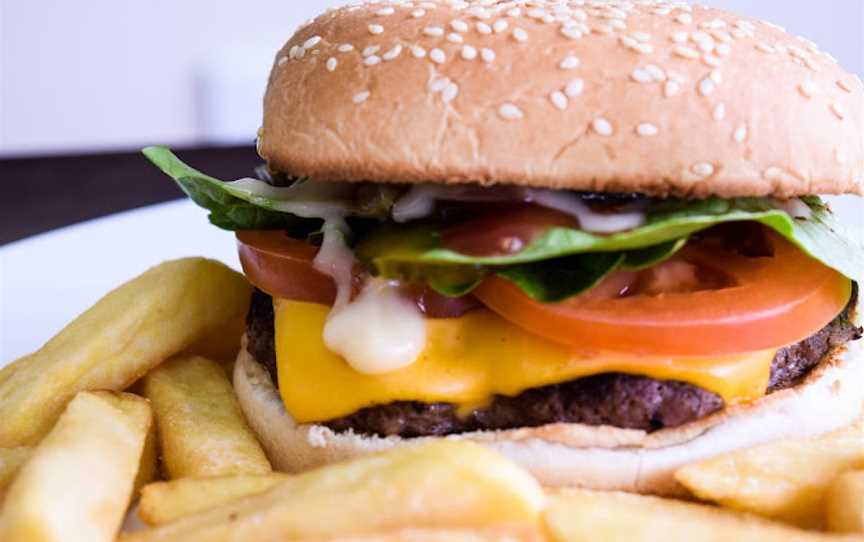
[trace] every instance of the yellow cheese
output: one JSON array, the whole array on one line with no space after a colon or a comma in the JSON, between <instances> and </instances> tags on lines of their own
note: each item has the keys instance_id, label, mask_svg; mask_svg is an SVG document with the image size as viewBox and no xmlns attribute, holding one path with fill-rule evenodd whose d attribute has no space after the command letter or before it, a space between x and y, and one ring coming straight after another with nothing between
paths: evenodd
<instances>
[{"instance_id":1,"label":"yellow cheese","mask_svg":"<svg viewBox=\"0 0 864 542\"><path fill-rule=\"evenodd\" d=\"M427 320L427 345L416 362L409 366L386 374L367 375L356 372L339 356L326 349L322 334L329 306L276 299L275 304L275 338L280 390L286 409L299 423L324 421L352 414L361 408L398 401L443 402L469 407L484 405L495 395L515 396L527 389L564 382L583 377L612 372L642 375L657 379L683 381L718 394L729 404L752 400L765 395L775 350L711 358L658 358L607 352L582 352L550 342L520 329L489 311L478 310L456 319Z\"/></svg>"}]
</instances>

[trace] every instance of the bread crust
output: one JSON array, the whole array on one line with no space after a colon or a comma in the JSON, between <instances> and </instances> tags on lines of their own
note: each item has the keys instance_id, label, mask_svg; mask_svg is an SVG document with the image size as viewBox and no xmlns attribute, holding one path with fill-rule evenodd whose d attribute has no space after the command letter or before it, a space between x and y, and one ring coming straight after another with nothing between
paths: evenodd
<instances>
[{"instance_id":1,"label":"bread crust","mask_svg":"<svg viewBox=\"0 0 864 542\"><path fill-rule=\"evenodd\" d=\"M681 497L685 491L673 478L674 471L682 465L721 453L784 438L816 435L849 425L859 419L864 408L864 388L856 384L864 380L864 345L853 343L846 347L837 348L798 386L770 394L755 402L730 407L711 416L674 429L666 429L653 433L605 426L595 427L578 424L559 424L503 431L486 431L451 436L446 438L468 439L486 444L526 467L546 486L613 490ZM243 347L238 357L234 373L234 385L247 418L261 440L274 467L281 471L296 472L422 440L358 435L353 433L336 433L324 426L296 423L284 408L282 401L267 372Z\"/></svg>"},{"instance_id":2,"label":"bread crust","mask_svg":"<svg viewBox=\"0 0 864 542\"><path fill-rule=\"evenodd\" d=\"M605 192L637 192L662 196L699 197L775 196L782 198L812 194L864 193L864 84L809 42L762 22L704 6L678 7L640 2L630 6L528 7L513 11L478 4L467 8L440 1L434 10L381 2L329 11L299 30L276 56L266 93L259 151L273 168L289 174L329 180L413 183L497 183Z\"/></svg>"}]
</instances>

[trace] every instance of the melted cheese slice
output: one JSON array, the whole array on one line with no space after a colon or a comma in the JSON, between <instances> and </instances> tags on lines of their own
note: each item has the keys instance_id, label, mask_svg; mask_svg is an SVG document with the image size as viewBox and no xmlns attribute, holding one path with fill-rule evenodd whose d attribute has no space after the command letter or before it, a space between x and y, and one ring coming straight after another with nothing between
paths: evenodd
<instances>
[{"instance_id":1,"label":"melted cheese slice","mask_svg":"<svg viewBox=\"0 0 864 542\"><path fill-rule=\"evenodd\" d=\"M611 372L641 375L657 379L683 381L718 394L729 404L752 400L765 395L775 350L711 358L673 358L640 356L606 352L584 352L553 343L522 330L489 311L478 310L456 319L427 320L427 346L412 365L385 374L369 375L356 372L338 355L327 349L322 337L329 306L277 299L274 303L276 351L281 395L289 413L300 423L318 422L346 416L362 408L399 401L442 402L457 404L466 409L483 406L496 395L515 396L527 389L560 383L583 377Z\"/></svg>"}]
</instances>

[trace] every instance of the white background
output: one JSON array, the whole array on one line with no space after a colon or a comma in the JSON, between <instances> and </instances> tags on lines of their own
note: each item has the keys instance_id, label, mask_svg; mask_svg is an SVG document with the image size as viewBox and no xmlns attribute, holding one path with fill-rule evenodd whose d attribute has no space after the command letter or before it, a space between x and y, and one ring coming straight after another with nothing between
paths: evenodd
<instances>
[{"instance_id":1,"label":"white background","mask_svg":"<svg viewBox=\"0 0 864 542\"><path fill-rule=\"evenodd\" d=\"M0 154L90 150L98 148L136 148L149 143L183 144L252 142L261 118L261 98L273 55L301 22L329 6L342 4L334 0L144 0L0 0ZM790 32L807 36L840 59L846 68L864 75L864 0L711 0L706 3L783 24Z\"/></svg>"}]
</instances>

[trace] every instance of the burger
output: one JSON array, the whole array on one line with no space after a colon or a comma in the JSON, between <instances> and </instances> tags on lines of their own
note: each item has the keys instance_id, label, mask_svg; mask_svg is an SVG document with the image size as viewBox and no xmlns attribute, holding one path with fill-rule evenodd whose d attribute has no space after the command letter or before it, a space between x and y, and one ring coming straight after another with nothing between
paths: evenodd
<instances>
[{"instance_id":1,"label":"burger","mask_svg":"<svg viewBox=\"0 0 864 542\"><path fill-rule=\"evenodd\" d=\"M842 225L819 195L864 194L864 84L811 42L764 22L678 1L394 0L356 3L327 12L302 26L274 58L257 146L264 163L255 177L225 182L190 168L163 147L147 148L144 153L210 214L212 224L235 232L244 272L254 287L244 341L234 372L234 384L247 418L279 470L295 471L432 438L468 439L486 444L525 466L547 486L575 486L670 495L680 491L672 475L677 466L712 455L777 439L818 434L856 422L864 405L857 285L864 281L862 233Z\"/></svg>"}]
</instances>

